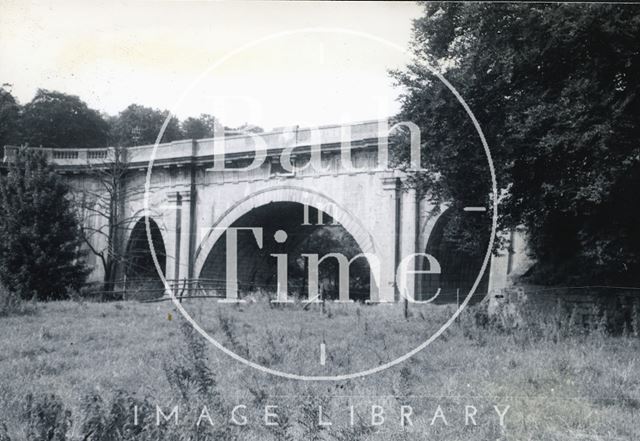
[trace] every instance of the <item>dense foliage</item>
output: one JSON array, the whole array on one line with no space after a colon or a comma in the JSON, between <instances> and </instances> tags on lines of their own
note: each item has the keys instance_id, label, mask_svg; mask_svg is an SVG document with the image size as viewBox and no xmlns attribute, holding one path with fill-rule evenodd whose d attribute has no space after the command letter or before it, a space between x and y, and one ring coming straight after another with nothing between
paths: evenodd
<instances>
[{"instance_id":1,"label":"dense foliage","mask_svg":"<svg viewBox=\"0 0 640 441\"><path fill-rule=\"evenodd\" d=\"M113 120L113 125L111 131L111 142L113 145L124 146L154 144L167 117L167 112L154 109L135 104L131 104ZM163 135L161 142L169 142L183 138L178 118L172 117L169 121Z\"/></svg>"},{"instance_id":2,"label":"dense foliage","mask_svg":"<svg viewBox=\"0 0 640 441\"><path fill-rule=\"evenodd\" d=\"M7 166L8 170L0 176L0 229L0 281L7 289L18 294L25 299L35 297L40 300L60 299L66 297L71 289L79 289L84 281L87 273L85 268L78 258L80 240L77 219L68 197L68 188L41 155L27 149L20 149L17 154Z\"/></svg>"},{"instance_id":3,"label":"dense foliage","mask_svg":"<svg viewBox=\"0 0 640 441\"><path fill-rule=\"evenodd\" d=\"M21 141L20 124L20 106L10 92L1 87L0 88L0 146L19 143Z\"/></svg>"},{"instance_id":4,"label":"dense foliage","mask_svg":"<svg viewBox=\"0 0 640 441\"><path fill-rule=\"evenodd\" d=\"M453 206L489 204L487 163L476 130L449 90L425 68L425 62L442 72L468 103L483 128L493 156L501 195L499 212L501 227L525 226L529 234L530 250L538 262L528 275L539 282L552 283L579 282L640 284L640 206L637 193L640 185L640 6L579 4L532 4L426 3L423 17L414 22L413 63L393 75L406 91L402 99L402 118L419 124L423 134L423 161L429 171L417 176L416 183L436 201L453 201ZM471 225L456 229L473 233L456 235L462 244L476 236Z\"/></svg>"},{"instance_id":5,"label":"dense foliage","mask_svg":"<svg viewBox=\"0 0 640 441\"><path fill-rule=\"evenodd\" d=\"M201 114L198 118L190 117L184 120L182 124L182 128L185 139L197 139L210 138L214 136L214 133L216 121L213 116L205 114Z\"/></svg>"},{"instance_id":6,"label":"dense foliage","mask_svg":"<svg viewBox=\"0 0 640 441\"><path fill-rule=\"evenodd\" d=\"M111 146L121 146L125 147L155 143L168 114L166 111L151 108L136 104L132 104L115 116L103 114L91 108L78 97L59 92L39 89L31 101L21 106L10 92L10 85L6 84L0 87L0 147L7 145L23 145L53 148L97 148ZM196 118L190 117L181 122L175 117L171 117L160 142L168 142L181 139L197 139L214 137L215 118L211 115L203 114ZM253 127L246 131L256 131ZM226 132L233 131L225 127Z\"/></svg>"},{"instance_id":7,"label":"dense foliage","mask_svg":"<svg viewBox=\"0 0 640 441\"><path fill-rule=\"evenodd\" d=\"M39 89L32 101L24 106L22 113L23 142L33 146L40 146L58 148L81 148L106 147L108 140L109 126L98 111L90 108L78 97L58 92Z\"/></svg>"}]
</instances>

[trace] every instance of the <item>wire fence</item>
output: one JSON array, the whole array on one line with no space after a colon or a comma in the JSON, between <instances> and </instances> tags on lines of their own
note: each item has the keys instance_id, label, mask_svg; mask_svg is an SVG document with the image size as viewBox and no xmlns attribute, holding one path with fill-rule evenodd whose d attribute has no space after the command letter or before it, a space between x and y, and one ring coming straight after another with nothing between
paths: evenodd
<instances>
[{"instance_id":1,"label":"wire fence","mask_svg":"<svg viewBox=\"0 0 640 441\"><path fill-rule=\"evenodd\" d=\"M601 285L569 286L556 286L552 287L528 285L510 287L509 290L520 289L526 295L527 303L532 307L546 309L557 308L560 303L566 309L580 309L580 314L589 315L584 311L596 309L612 311L631 308L640 302L640 287ZM118 280L109 286L104 284L89 291L89 297L134 300L145 302L159 302L171 300L167 288L159 278L141 277ZM221 278L199 278L195 279L168 279L167 283L174 297L181 301L206 298L219 299L226 297L227 281ZM479 290L470 296L468 288L449 288L441 289L429 288L414 294L414 299L419 302L437 305L461 305L469 296L468 305L473 305L492 297L497 301L503 301L506 295L504 290L488 293L484 290ZM239 281L238 286L238 294L241 298L257 294L275 299L278 288L278 283L247 283ZM288 288L289 296L304 301L307 297L307 286L305 281L290 281ZM352 299L363 301L369 300L370 292L368 287L350 287L349 292ZM320 285L320 298L328 300L338 297L336 287L326 288ZM400 293L396 293L396 298L401 299Z\"/></svg>"}]
</instances>

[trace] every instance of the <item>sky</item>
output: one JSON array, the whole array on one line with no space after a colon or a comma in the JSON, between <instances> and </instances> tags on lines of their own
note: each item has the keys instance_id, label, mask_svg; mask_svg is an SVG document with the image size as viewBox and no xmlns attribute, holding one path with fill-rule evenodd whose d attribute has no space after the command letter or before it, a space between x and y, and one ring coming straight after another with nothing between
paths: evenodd
<instances>
[{"instance_id":1,"label":"sky","mask_svg":"<svg viewBox=\"0 0 640 441\"><path fill-rule=\"evenodd\" d=\"M12 84L12 92L22 104L31 100L38 87L80 96L90 107L115 115L132 103L169 110L180 118L207 113L215 115L227 126L234 127L248 123L270 128L294 125L310 126L367 120L389 116L397 112L400 89L394 86L387 70L404 67L409 61L408 47L413 19L421 15L421 8L413 2L193 2L71 1L39 2L0 0L0 83Z\"/></svg>"}]
</instances>

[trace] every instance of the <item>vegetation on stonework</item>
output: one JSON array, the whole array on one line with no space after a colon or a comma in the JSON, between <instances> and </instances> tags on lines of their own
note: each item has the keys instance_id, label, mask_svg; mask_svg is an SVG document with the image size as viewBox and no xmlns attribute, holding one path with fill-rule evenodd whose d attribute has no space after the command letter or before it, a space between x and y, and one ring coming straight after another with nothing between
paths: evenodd
<instances>
[{"instance_id":1,"label":"vegetation on stonework","mask_svg":"<svg viewBox=\"0 0 640 441\"><path fill-rule=\"evenodd\" d=\"M436 202L450 202L456 219L447 229L448 239L463 248L485 236L490 217L463 217L462 206L491 206L489 174L484 150L471 120L450 91L425 67L427 63L442 73L466 101L483 129L493 158L500 194L499 218L501 228L526 227L530 250L537 262L528 275L533 282L547 284L595 283L640 286L640 211L636 192L640 185L640 125L640 48L640 10L637 6L585 4L449 3L425 2L423 16L414 22L412 44L413 62L392 75L405 91L399 120L418 123L422 134L422 164L428 171L416 175L413 184Z\"/></svg>"},{"instance_id":2,"label":"vegetation on stonework","mask_svg":"<svg viewBox=\"0 0 640 441\"><path fill-rule=\"evenodd\" d=\"M169 304L79 303L66 301L42 304L36 314L0 320L0 332L12 334L14 338L0 340L0 413L0 440L273 440L292 439L351 440L388 440L402 432L402 439L519 439L574 440L578 438L603 439L639 439L639 426L630 418L640 407L639 330L631 327L626 335L612 336L599 318L586 326L567 319L561 310L540 314L527 306L523 321L489 319L485 303L467 309L437 341L409 360L372 377L333 383L301 382L275 378L236 362L206 343ZM318 361L304 353L305 348L317 348L317 335L325 334L328 353L326 373L381 363L397 346L403 349L420 328L430 330L453 312L448 306L414 306L405 320L402 305L379 308L358 304L329 305L325 312L294 307L275 311L265 302L242 305L226 305L205 301L190 306L214 321L205 325L215 338L238 353L272 368L296 372L317 370ZM229 425L230 411L238 404L246 405L247 426ZM264 405L278 405L279 426L263 425ZM370 405L383 405L387 422L382 426L370 425ZM167 415L177 405L179 409L179 425L170 420L156 425L156 404ZM491 417L492 405L511 406L503 428ZM413 427L398 426L401 405L414 407ZM478 426L465 426L463 412L466 404L478 407ZM429 424L437 405L441 405L450 424ZM334 424L328 427L317 426L319 405ZM207 419L196 425L205 405L215 425L211 426ZM349 425L348 408L355 404L354 426ZM387 351L377 341L383 333ZM138 424L133 424L134 407L138 413ZM265 314L272 314L272 320L264 321ZM304 348L295 354L292 346Z\"/></svg>"}]
</instances>

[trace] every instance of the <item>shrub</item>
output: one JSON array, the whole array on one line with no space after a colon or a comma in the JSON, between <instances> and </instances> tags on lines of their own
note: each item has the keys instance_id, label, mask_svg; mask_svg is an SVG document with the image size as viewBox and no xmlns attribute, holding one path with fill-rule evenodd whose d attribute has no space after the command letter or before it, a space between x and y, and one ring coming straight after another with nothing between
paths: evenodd
<instances>
[{"instance_id":1,"label":"shrub","mask_svg":"<svg viewBox=\"0 0 640 441\"><path fill-rule=\"evenodd\" d=\"M69 200L69 188L48 164L43 156L23 147L9 165L6 175L0 175L0 268L0 281L10 290L24 299L52 300L67 297L69 289L80 289L87 275L87 269L80 260L78 251L81 244L78 220Z\"/></svg>"}]
</instances>

